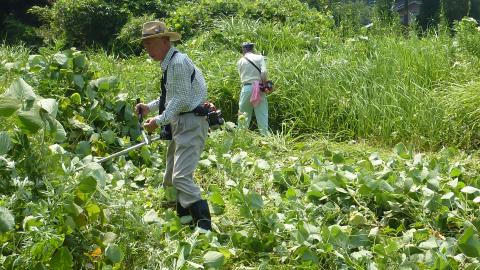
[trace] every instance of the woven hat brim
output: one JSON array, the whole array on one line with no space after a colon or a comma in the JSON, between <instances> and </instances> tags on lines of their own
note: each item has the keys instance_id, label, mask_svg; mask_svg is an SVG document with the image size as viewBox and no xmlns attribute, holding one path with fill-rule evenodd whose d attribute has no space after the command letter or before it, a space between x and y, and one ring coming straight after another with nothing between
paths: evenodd
<instances>
[{"instance_id":1,"label":"woven hat brim","mask_svg":"<svg viewBox=\"0 0 480 270\"><path fill-rule=\"evenodd\" d=\"M173 32L168 32L164 33L161 33L147 36L139 38L133 41L136 42L148 39L160 37L164 37L166 36L170 37L170 41L177 41L181 39L181 35L179 33Z\"/></svg>"}]
</instances>

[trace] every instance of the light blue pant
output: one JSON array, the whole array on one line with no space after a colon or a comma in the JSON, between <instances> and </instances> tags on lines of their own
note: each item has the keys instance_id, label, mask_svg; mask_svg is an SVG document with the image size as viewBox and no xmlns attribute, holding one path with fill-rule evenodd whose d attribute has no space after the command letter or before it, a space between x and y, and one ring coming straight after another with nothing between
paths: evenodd
<instances>
[{"instance_id":1,"label":"light blue pant","mask_svg":"<svg viewBox=\"0 0 480 270\"><path fill-rule=\"evenodd\" d=\"M250 99L252 92L252 85L245 85L242 89L240 94L239 105L239 109L240 113L246 113L247 120L244 122L244 126L239 126L243 128L249 128L253 113L254 111L260 133L263 135L269 135L268 126L268 105L267 98L264 92L261 92L261 100L259 104L255 107L251 104ZM241 121L238 122L241 123Z\"/></svg>"}]
</instances>

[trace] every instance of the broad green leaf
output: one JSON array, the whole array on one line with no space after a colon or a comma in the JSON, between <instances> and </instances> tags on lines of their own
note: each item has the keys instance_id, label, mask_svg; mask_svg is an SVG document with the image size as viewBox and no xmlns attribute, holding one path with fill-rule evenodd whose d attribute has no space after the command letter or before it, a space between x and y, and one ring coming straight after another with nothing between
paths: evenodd
<instances>
[{"instance_id":1,"label":"broad green leaf","mask_svg":"<svg viewBox=\"0 0 480 270\"><path fill-rule=\"evenodd\" d=\"M180 223L185 225L188 224L194 223L193 222L193 217L191 215L188 215L180 217Z\"/></svg>"},{"instance_id":2,"label":"broad green leaf","mask_svg":"<svg viewBox=\"0 0 480 270\"><path fill-rule=\"evenodd\" d=\"M424 249L434 249L439 247L439 245L434 237L432 237L427 240L428 241L421 242L418 246L419 248Z\"/></svg>"},{"instance_id":3,"label":"broad green leaf","mask_svg":"<svg viewBox=\"0 0 480 270\"><path fill-rule=\"evenodd\" d=\"M110 130L108 130L101 133L102 140L103 139L107 144L111 144L115 143L116 139L116 135L114 131Z\"/></svg>"},{"instance_id":4,"label":"broad green leaf","mask_svg":"<svg viewBox=\"0 0 480 270\"><path fill-rule=\"evenodd\" d=\"M105 245L115 242L113 241L117 238L117 234L116 234L112 232L107 232L103 235L103 239L102 241Z\"/></svg>"},{"instance_id":5,"label":"broad green leaf","mask_svg":"<svg viewBox=\"0 0 480 270\"><path fill-rule=\"evenodd\" d=\"M8 208L0 207L0 233L8 232L9 231L13 229L15 224L14 217Z\"/></svg>"},{"instance_id":6,"label":"broad green leaf","mask_svg":"<svg viewBox=\"0 0 480 270\"><path fill-rule=\"evenodd\" d=\"M150 209L143 217L143 221L148 224L160 222L160 220L157 213L154 209Z\"/></svg>"},{"instance_id":7,"label":"broad green leaf","mask_svg":"<svg viewBox=\"0 0 480 270\"><path fill-rule=\"evenodd\" d=\"M470 194L476 193L480 191L479 189L471 186L466 186L461 189L462 194L463 193Z\"/></svg>"},{"instance_id":8,"label":"broad green leaf","mask_svg":"<svg viewBox=\"0 0 480 270\"><path fill-rule=\"evenodd\" d=\"M61 248L57 249L52 258L50 261L50 264L53 270L62 270L73 269L73 257L67 247L59 247Z\"/></svg>"},{"instance_id":9,"label":"broad green leaf","mask_svg":"<svg viewBox=\"0 0 480 270\"><path fill-rule=\"evenodd\" d=\"M115 88L118 83L118 79L114 76L109 76L111 77L103 77L98 79L91 82L98 90L109 90Z\"/></svg>"},{"instance_id":10,"label":"broad green leaf","mask_svg":"<svg viewBox=\"0 0 480 270\"><path fill-rule=\"evenodd\" d=\"M209 197L209 201L214 204L221 205L219 206L223 206L225 205L225 201L224 201L222 196L219 192L215 191Z\"/></svg>"},{"instance_id":11,"label":"broad green leaf","mask_svg":"<svg viewBox=\"0 0 480 270\"><path fill-rule=\"evenodd\" d=\"M35 100L37 97L34 92L32 87L26 83L22 78L15 80L6 91L4 94L5 97L9 97L18 100L20 104L24 102L26 100Z\"/></svg>"},{"instance_id":12,"label":"broad green leaf","mask_svg":"<svg viewBox=\"0 0 480 270\"><path fill-rule=\"evenodd\" d=\"M57 113L58 109L58 104L56 100L54 99L49 98L47 99L40 99L38 102L39 106L47 112L52 118L56 118Z\"/></svg>"},{"instance_id":13,"label":"broad green leaf","mask_svg":"<svg viewBox=\"0 0 480 270\"><path fill-rule=\"evenodd\" d=\"M394 148L394 152L399 156L405 159L407 159L411 158L411 156L406 146L402 143L398 143Z\"/></svg>"},{"instance_id":14,"label":"broad green leaf","mask_svg":"<svg viewBox=\"0 0 480 270\"><path fill-rule=\"evenodd\" d=\"M81 97L79 93L73 93L70 97L69 99L73 104L80 105L82 101Z\"/></svg>"},{"instance_id":15,"label":"broad green leaf","mask_svg":"<svg viewBox=\"0 0 480 270\"><path fill-rule=\"evenodd\" d=\"M75 53L74 56L73 61L74 69L77 70L82 70L86 65L87 60L85 55L80 53Z\"/></svg>"},{"instance_id":16,"label":"broad green leaf","mask_svg":"<svg viewBox=\"0 0 480 270\"><path fill-rule=\"evenodd\" d=\"M263 207L263 200L261 195L255 192L250 192L246 197L248 205L250 208L259 210L260 209Z\"/></svg>"},{"instance_id":17,"label":"broad green leaf","mask_svg":"<svg viewBox=\"0 0 480 270\"><path fill-rule=\"evenodd\" d=\"M349 220L349 224L352 225L362 225L366 224L367 220L362 213L358 212L353 212L350 217Z\"/></svg>"},{"instance_id":18,"label":"broad green leaf","mask_svg":"<svg viewBox=\"0 0 480 270\"><path fill-rule=\"evenodd\" d=\"M466 255L470 257L473 257L480 258L480 242L477 235L472 227L467 227L464 232L462 236L458 239L458 245L461 251Z\"/></svg>"},{"instance_id":19,"label":"broad green leaf","mask_svg":"<svg viewBox=\"0 0 480 270\"><path fill-rule=\"evenodd\" d=\"M168 187L166 188L165 189L165 196L167 200L168 201L175 202L177 199L177 190L173 187Z\"/></svg>"},{"instance_id":20,"label":"broad green leaf","mask_svg":"<svg viewBox=\"0 0 480 270\"><path fill-rule=\"evenodd\" d=\"M270 166L266 160L262 159L257 159L256 161L256 165L259 169L264 170L269 170L270 168Z\"/></svg>"},{"instance_id":21,"label":"broad green leaf","mask_svg":"<svg viewBox=\"0 0 480 270\"><path fill-rule=\"evenodd\" d=\"M302 245L294 252L299 255L302 261L310 261L316 264L319 262L319 258L318 257L309 247Z\"/></svg>"},{"instance_id":22,"label":"broad green leaf","mask_svg":"<svg viewBox=\"0 0 480 270\"><path fill-rule=\"evenodd\" d=\"M356 260L364 260L362 259L370 260L373 256L372 252L371 252L367 250L359 250L361 251L354 252L350 254L351 257Z\"/></svg>"},{"instance_id":23,"label":"broad green leaf","mask_svg":"<svg viewBox=\"0 0 480 270\"><path fill-rule=\"evenodd\" d=\"M20 129L24 132L28 134L34 134L38 131L43 128L44 124L40 114L36 109L34 109L27 111L23 111L21 110L17 111L17 122Z\"/></svg>"},{"instance_id":24,"label":"broad green leaf","mask_svg":"<svg viewBox=\"0 0 480 270\"><path fill-rule=\"evenodd\" d=\"M88 132L93 131L93 128L89 125L85 123L83 118L77 115L72 118L68 119L68 123L74 127L83 130L84 132Z\"/></svg>"},{"instance_id":25,"label":"broad green leaf","mask_svg":"<svg viewBox=\"0 0 480 270\"><path fill-rule=\"evenodd\" d=\"M91 203L85 207L86 212L87 210L88 215L92 220L96 220L101 211L100 207L97 204Z\"/></svg>"},{"instance_id":26,"label":"broad green leaf","mask_svg":"<svg viewBox=\"0 0 480 270\"><path fill-rule=\"evenodd\" d=\"M12 146L12 142L8 132L4 131L0 132L0 155L4 155L5 154L10 150Z\"/></svg>"},{"instance_id":27,"label":"broad green leaf","mask_svg":"<svg viewBox=\"0 0 480 270\"><path fill-rule=\"evenodd\" d=\"M76 217L82 213L83 213L84 210L78 205L72 202L71 203L67 203L64 205L64 209L66 212L67 213L74 217Z\"/></svg>"},{"instance_id":28,"label":"broad green leaf","mask_svg":"<svg viewBox=\"0 0 480 270\"><path fill-rule=\"evenodd\" d=\"M41 68L45 68L47 65L46 58L41 55L30 55L28 59L28 64L30 68L36 68L34 67Z\"/></svg>"},{"instance_id":29,"label":"broad green leaf","mask_svg":"<svg viewBox=\"0 0 480 270\"><path fill-rule=\"evenodd\" d=\"M42 225L42 222L38 220L38 218L31 216L26 216L23 221L22 224L22 229L23 227L24 231L28 231L31 227L37 227Z\"/></svg>"},{"instance_id":30,"label":"broad green leaf","mask_svg":"<svg viewBox=\"0 0 480 270\"><path fill-rule=\"evenodd\" d=\"M85 80L84 80L82 75L78 74L74 74L76 75L73 75L73 82L78 88L83 89L83 88L85 85Z\"/></svg>"},{"instance_id":31,"label":"broad green leaf","mask_svg":"<svg viewBox=\"0 0 480 270\"><path fill-rule=\"evenodd\" d=\"M76 145L75 149L75 153L84 156L86 156L91 154L91 147L89 142L87 141L81 141Z\"/></svg>"},{"instance_id":32,"label":"broad green leaf","mask_svg":"<svg viewBox=\"0 0 480 270\"><path fill-rule=\"evenodd\" d=\"M63 66L67 64L68 60L68 58L65 54L61 53L57 53L53 56L54 58L54 59L59 65Z\"/></svg>"},{"instance_id":33,"label":"broad green leaf","mask_svg":"<svg viewBox=\"0 0 480 270\"><path fill-rule=\"evenodd\" d=\"M108 244L105 250L105 255L108 260L114 264L121 262L123 259L124 254L118 245L114 244Z\"/></svg>"},{"instance_id":34,"label":"broad green leaf","mask_svg":"<svg viewBox=\"0 0 480 270\"><path fill-rule=\"evenodd\" d=\"M90 162L92 163L87 164L81 173L81 177L93 177L97 182L99 187L103 188L105 185L108 179L108 175L100 164L94 162Z\"/></svg>"},{"instance_id":35,"label":"broad green leaf","mask_svg":"<svg viewBox=\"0 0 480 270\"><path fill-rule=\"evenodd\" d=\"M39 260L50 260L57 249L61 247L65 239L64 235L50 234L47 235L49 236L43 239L38 239L38 240L35 245L31 248L31 255L34 259Z\"/></svg>"},{"instance_id":36,"label":"broad green leaf","mask_svg":"<svg viewBox=\"0 0 480 270\"><path fill-rule=\"evenodd\" d=\"M225 258L224 254L216 251L209 251L203 256L204 260L204 264L208 267L217 269L223 266Z\"/></svg>"},{"instance_id":37,"label":"broad green leaf","mask_svg":"<svg viewBox=\"0 0 480 270\"><path fill-rule=\"evenodd\" d=\"M450 177L454 178L456 177L460 177L458 176L462 175L462 170L460 168L456 167L455 167L451 169L450 173Z\"/></svg>"},{"instance_id":38,"label":"broad green leaf","mask_svg":"<svg viewBox=\"0 0 480 270\"><path fill-rule=\"evenodd\" d=\"M199 161L198 164L202 167L208 168L212 166L212 162L208 159L203 159Z\"/></svg>"},{"instance_id":39,"label":"broad green leaf","mask_svg":"<svg viewBox=\"0 0 480 270\"><path fill-rule=\"evenodd\" d=\"M332 162L336 164L338 164L343 163L345 159L344 158L342 154L340 153L335 153L332 157Z\"/></svg>"},{"instance_id":40,"label":"broad green leaf","mask_svg":"<svg viewBox=\"0 0 480 270\"><path fill-rule=\"evenodd\" d=\"M292 187L290 187L285 193L285 197L290 200L294 200L297 196L297 194L296 190Z\"/></svg>"},{"instance_id":41,"label":"broad green leaf","mask_svg":"<svg viewBox=\"0 0 480 270\"><path fill-rule=\"evenodd\" d=\"M86 193L92 193L96 190L97 184L97 180L92 176L88 176L82 178L78 186L78 188L81 192Z\"/></svg>"},{"instance_id":42,"label":"broad green leaf","mask_svg":"<svg viewBox=\"0 0 480 270\"><path fill-rule=\"evenodd\" d=\"M21 104L18 100L10 97L0 97L0 116L3 117L8 117L10 116L16 111L20 108Z\"/></svg>"},{"instance_id":43,"label":"broad green leaf","mask_svg":"<svg viewBox=\"0 0 480 270\"><path fill-rule=\"evenodd\" d=\"M64 142L67 138L67 135L65 130L62 124L57 120L55 120L55 124L56 128L55 133L55 141L60 143Z\"/></svg>"}]
</instances>

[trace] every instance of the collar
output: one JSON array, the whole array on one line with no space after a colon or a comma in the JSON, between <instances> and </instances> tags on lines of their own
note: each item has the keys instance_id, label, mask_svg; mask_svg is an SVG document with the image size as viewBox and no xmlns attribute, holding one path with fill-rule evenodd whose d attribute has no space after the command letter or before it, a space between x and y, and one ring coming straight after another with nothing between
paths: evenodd
<instances>
[{"instance_id":1,"label":"collar","mask_svg":"<svg viewBox=\"0 0 480 270\"><path fill-rule=\"evenodd\" d=\"M172 56L174 51L176 51L176 47L175 49L172 45L171 47L165 56L164 60L162 61L161 66L162 71L165 71L168 65L171 61Z\"/></svg>"}]
</instances>

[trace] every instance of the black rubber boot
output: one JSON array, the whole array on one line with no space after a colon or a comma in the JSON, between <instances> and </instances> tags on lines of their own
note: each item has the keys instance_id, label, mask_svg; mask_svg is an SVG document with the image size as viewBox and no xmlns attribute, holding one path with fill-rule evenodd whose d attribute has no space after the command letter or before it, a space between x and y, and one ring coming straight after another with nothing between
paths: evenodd
<instances>
[{"instance_id":1,"label":"black rubber boot","mask_svg":"<svg viewBox=\"0 0 480 270\"><path fill-rule=\"evenodd\" d=\"M206 230L212 230L211 223L211 217L209 209L208 202L205 200L199 200L191 205L189 208L193 219L193 221L196 226Z\"/></svg>"},{"instance_id":2,"label":"black rubber boot","mask_svg":"<svg viewBox=\"0 0 480 270\"><path fill-rule=\"evenodd\" d=\"M182 207L182 206L178 201L176 204L176 212L179 218L180 217L191 215L190 210L186 208Z\"/></svg>"}]
</instances>

